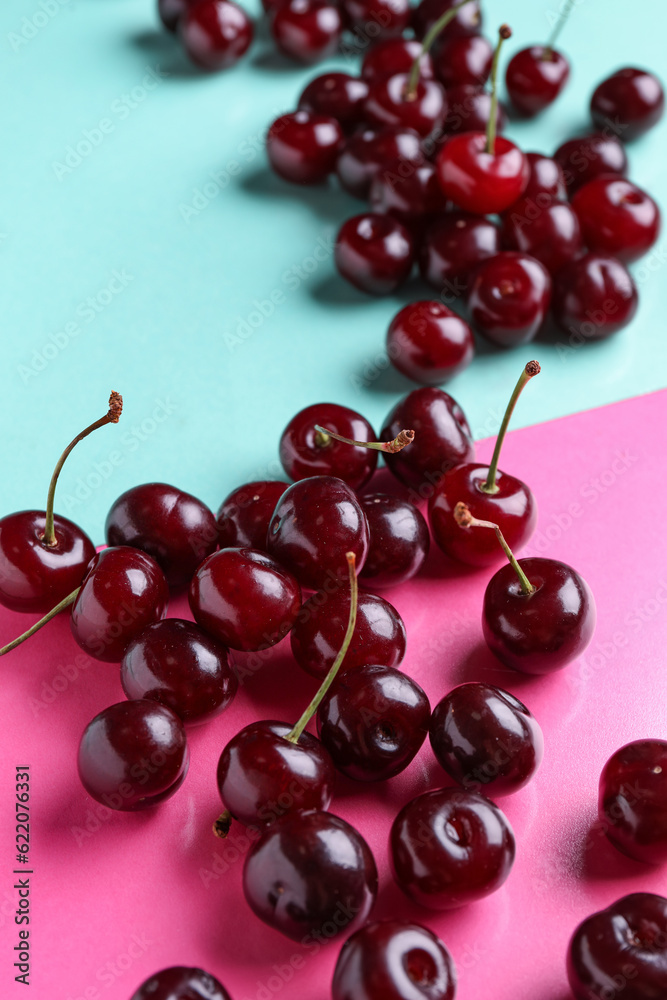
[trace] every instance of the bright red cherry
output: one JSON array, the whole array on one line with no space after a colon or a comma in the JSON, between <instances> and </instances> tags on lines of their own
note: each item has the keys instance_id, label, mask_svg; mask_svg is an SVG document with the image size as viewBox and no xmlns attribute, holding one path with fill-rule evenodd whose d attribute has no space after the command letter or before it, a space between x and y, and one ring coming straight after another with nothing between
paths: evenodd
<instances>
[{"instance_id":1,"label":"bright red cherry","mask_svg":"<svg viewBox=\"0 0 667 1000\"><path fill-rule=\"evenodd\" d=\"M454 964L446 947L432 931L418 924L395 919L368 924L350 937L342 948L335 968L332 989L332 1000L454 1000L456 989L456 974Z\"/></svg>"},{"instance_id":2,"label":"bright red cherry","mask_svg":"<svg viewBox=\"0 0 667 1000\"><path fill-rule=\"evenodd\" d=\"M660 211L656 203L646 192L623 178L599 176L577 191L572 200L572 205L579 218L585 243L590 250L614 255L626 262L632 262L647 252L657 240L661 224Z\"/></svg>"},{"instance_id":3,"label":"bright red cherry","mask_svg":"<svg viewBox=\"0 0 667 1000\"><path fill-rule=\"evenodd\" d=\"M567 189L570 196L582 186L601 174L610 174L625 175L628 167L627 157L623 145L614 135L595 133L566 141L554 152L554 158L562 169Z\"/></svg>"},{"instance_id":4,"label":"bright red cherry","mask_svg":"<svg viewBox=\"0 0 667 1000\"><path fill-rule=\"evenodd\" d=\"M198 0L157 0L157 6L158 14L162 23L169 31L176 32L178 27L179 20L187 9Z\"/></svg>"},{"instance_id":5,"label":"bright red cherry","mask_svg":"<svg viewBox=\"0 0 667 1000\"><path fill-rule=\"evenodd\" d=\"M449 308L438 301L421 301L408 304L393 319L387 332L387 353L394 367L408 377L424 385L438 385L462 371L470 364L474 355L474 342L472 332L468 324Z\"/></svg>"},{"instance_id":6,"label":"bright red cherry","mask_svg":"<svg viewBox=\"0 0 667 1000\"><path fill-rule=\"evenodd\" d=\"M343 27L342 17L338 7L326 0L286 0L273 8L274 12L270 27L271 34L279 50L288 57L302 63L311 64L332 56L337 50Z\"/></svg>"},{"instance_id":7,"label":"bright red cherry","mask_svg":"<svg viewBox=\"0 0 667 1000\"><path fill-rule=\"evenodd\" d=\"M383 39L401 35L410 24L411 10L409 0L342 0L342 8L346 15L348 25L353 32L368 33L369 25L376 25L379 29L379 34L374 36Z\"/></svg>"},{"instance_id":8,"label":"bright red cherry","mask_svg":"<svg viewBox=\"0 0 667 1000\"><path fill-rule=\"evenodd\" d=\"M279 481L258 481L245 484L231 492L222 503L217 514L220 548L247 547L262 550L266 550L266 540L270 520L278 501L290 483Z\"/></svg>"},{"instance_id":9,"label":"bright red cherry","mask_svg":"<svg viewBox=\"0 0 667 1000\"><path fill-rule=\"evenodd\" d=\"M638 292L631 274L623 263L615 257L596 253L590 253L571 262L560 271L554 282L552 300L552 312L559 327L578 341L603 339L619 330L632 321L638 307Z\"/></svg>"},{"instance_id":10,"label":"bright red cherry","mask_svg":"<svg viewBox=\"0 0 667 1000\"><path fill-rule=\"evenodd\" d=\"M427 230L421 245L419 262L422 275L433 287L447 295L447 302L466 293L471 272L480 261L496 255L500 250L500 233L497 225L483 217L456 210L441 216Z\"/></svg>"},{"instance_id":11,"label":"bright red cherry","mask_svg":"<svg viewBox=\"0 0 667 1000\"><path fill-rule=\"evenodd\" d=\"M85 729L78 750L78 772L84 788L95 800L112 809L123 811L134 811L153 806L167 799L178 790L188 771L189 755L184 726L177 715L165 706L148 700L122 702L111 706L96 716Z\"/></svg>"},{"instance_id":12,"label":"bright red cherry","mask_svg":"<svg viewBox=\"0 0 667 1000\"><path fill-rule=\"evenodd\" d=\"M377 437L369 422L361 415L346 407L331 403L318 403L305 408L295 415L284 430L280 440L280 459L286 474L296 481L317 475L334 476L344 481L354 490L358 490L370 480L376 468L378 455L377 450L342 443L316 429L316 424L346 438L366 442L375 442Z\"/></svg>"},{"instance_id":13,"label":"bright red cherry","mask_svg":"<svg viewBox=\"0 0 667 1000\"><path fill-rule=\"evenodd\" d=\"M656 739L644 739L629 743L614 752L605 765L600 776L598 809L600 821L608 838L615 847L635 860L657 865L667 862L667 741Z\"/></svg>"},{"instance_id":14,"label":"bright red cherry","mask_svg":"<svg viewBox=\"0 0 667 1000\"><path fill-rule=\"evenodd\" d=\"M419 573L429 551L430 538L426 521L415 505L387 494L373 493L361 497L361 504L368 520L370 536L369 551L360 578L363 585L375 590L400 585Z\"/></svg>"},{"instance_id":15,"label":"bright red cherry","mask_svg":"<svg viewBox=\"0 0 667 1000\"><path fill-rule=\"evenodd\" d=\"M199 67L206 70L219 70L228 68L236 64L249 48L254 34L253 22L242 8L229 0L196 0L192 5L188 4L178 22L178 28L180 39L189 58Z\"/></svg>"},{"instance_id":16,"label":"bright red cherry","mask_svg":"<svg viewBox=\"0 0 667 1000\"><path fill-rule=\"evenodd\" d=\"M489 126L492 114L494 115L496 135L504 130L507 123L507 114L500 100L495 103L495 113L492 94L479 85L463 84L449 88L446 92L448 111L444 124L444 142L438 144L438 151L450 136L471 132L484 132Z\"/></svg>"},{"instance_id":17,"label":"bright red cherry","mask_svg":"<svg viewBox=\"0 0 667 1000\"><path fill-rule=\"evenodd\" d=\"M206 722L222 713L232 701L236 693L238 684L227 649L192 622L180 619L168 618L148 626L134 638L125 651L121 665L121 683L128 699L146 699L159 702L174 711L186 725Z\"/></svg>"},{"instance_id":18,"label":"bright red cherry","mask_svg":"<svg viewBox=\"0 0 667 1000\"><path fill-rule=\"evenodd\" d=\"M403 891L417 904L433 910L449 910L480 899L499 889L508 877L514 861L515 841L512 829L503 812L483 795L457 788L445 788L421 794L409 802L399 813L392 826L390 834L390 859L395 880Z\"/></svg>"},{"instance_id":19,"label":"bright red cherry","mask_svg":"<svg viewBox=\"0 0 667 1000\"><path fill-rule=\"evenodd\" d=\"M568 81L570 70L569 62L559 51L547 46L535 45L521 50L515 54L508 65L506 72L506 86L513 105L523 116L532 117L540 113L558 97Z\"/></svg>"},{"instance_id":20,"label":"bright red cherry","mask_svg":"<svg viewBox=\"0 0 667 1000\"><path fill-rule=\"evenodd\" d=\"M402 221L417 237L434 216L445 211L447 204L439 183L435 167L427 161L421 164L398 159L387 163L378 171L372 182L369 195L371 209L375 212L389 214Z\"/></svg>"},{"instance_id":21,"label":"bright red cherry","mask_svg":"<svg viewBox=\"0 0 667 1000\"><path fill-rule=\"evenodd\" d=\"M551 298L551 281L549 273L541 262L529 255L510 251L505 251L481 262L472 275L467 298L470 317L473 328L485 338L500 347L508 348L527 343L532 340L540 329L547 315Z\"/></svg>"},{"instance_id":22,"label":"bright red cherry","mask_svg":"<svg viewBox=\"0 0 667 1000\"><path fill-rule=\"evenodd\" d=\"M529 178L523 197L533 199L541 207L555 201L562 201L567 199L567 191L564 174L561 165L551 158L535 152L530 152L525 154L529 165ZM512 212L512 206L508 211Z\"/></svg>"},{"instance_id":23,"label":"bright red cherry","mask_svg":"<svg viewBox=\"0 0 667 1000\"><path fill-rule=\"evenodd\" d=\"M364 111L367 121L374 126L388 125L412 129L422 137L426 137L443 124L447 114L447 102L444 90L440 84L432 79L418 78L410 95L408 95L409 73L397 73L392 76L379 79L371 84Z\"/></svg>"},{"instance_id":24,"label":"bright red cherry","mask_svg":"<svg viewBox=\"0 0 667 1000\"><path fill-rule=\"evenodd\" d=\"M399 159L417 164L422 163L424 158L420 137L413 130L391 126L378 129L366 129L351 136L347 139L338 157L336 169L339 180L343 188L356 197L366 199L369 193L372 180L387 163Z\"/></svg>"},{"instance_id":25,"label":"bright red cherry","mask_svg":"<svg viewBox=\"0 0 667 1000\"><path fill-rule=\"evenodd\" d=\"M490 74L493 58L493 47L487 39L480 35L452 37L444 41L433 58L435 75L446 89L462 85L484 86Z\"/></svg>"},{"instance_id":26,"label":"bright red cherry","mask_svg":"<svg viewBox=\"0 0 667 1000\"><path fill-rule=\"evenodd\" d=\"M361 291L380 296L391 294L407 280L413 267L415 250L414 238L404 224L391 216L375 213L368 213L352 217L344 223L338 233L335 249L335 263L340 274Z\"/></svg>"},{"instance_id":27,"label":"bright red cherry","mask_svg":"<svg viewBox=\"0 0 667 1000\"><path fill-rule=\"evenodd\" d=\"M304 88L298 102L298 109L336 119L343 128L350 129L362 122L363 112L363 105L368 94L368 82L341 72L329 72L315 78Z\"/></svg>"},{"instance_id":28,"label":"bright red cherry","mask_svg":"<svg viewBox=\"0 0 667 1000\"><path fill-rule=\"evenodd\" d=\"M611 130L624 142L631 141L642 135L661 119L664 109L664 92L658 77L647 71L631 67L627 67L617 71L598 85L592 96L590 104L591 115L596 128Z\"/></svg>"},{"instance_id":29,"label":"bright red cherry","mask_svg":"<svg viewBox=\"0 0 667 1000\"><path fill-rule=\"evenodd\" d=\"M229 993L215 977L201 969L178 966L161 970L148 978L132 996L131 1000L200 1000L231 1000Z\"/></svg>"},{"instance_id":30,"label":"bright red cherry","mask_svg":"<svg viewBox=\"0 0 667 1000\"><path fill-rule=\"evenodd\" d=\"M441 43L453 37L467 37L480 34L482 24L481 4L475 0L459 7L452 18L442 30L440 37ZM439 20L457 4L459 0L420 0L419 4L414 8L412 22L416 37L422 40Z\"/></svg>"},{"instance_id":31,"label":"bright red cherry","mask_svg":"<svg viewBox=\"0 0 667 1000\"><path fill-rule=\"evenodd\" d=\"M321 182L335 169L337 157L343 142L343 132L336 118L303 110L281 116L274 121L267 134L267 155L272 169L283 179L293 183L312 184Z\"/></svg>"},{"instance_id":32,"label":"bright red cherry","mask_svg":"<svg viewBox=\"0 0 667 1000\"><path fill-rule=\"evenodd\" d=\"M415 61L419 58L419 74L421 79L433 79L434 75L433 67L429 53L424 53L421 43L414 39L396 38L389 38L380 41L369 50L363 60L361 70L361 77L370 83L398 74L410 72Z\"/></svg>"},{"instance_id":33,"label":"bright red cherry","mask_svg":"<svg viewBox=\"0 0 667 1000\"><path fill-rule=\"evenodd\" d=\"M532 198L524 196L507 210L503 217L501 235L504 248L530 255L539 260L553 276L564 266L583 252L583 246L578 216L572 207L566 202L552 202L542 206Z\"/></svg>"}]
</instances>

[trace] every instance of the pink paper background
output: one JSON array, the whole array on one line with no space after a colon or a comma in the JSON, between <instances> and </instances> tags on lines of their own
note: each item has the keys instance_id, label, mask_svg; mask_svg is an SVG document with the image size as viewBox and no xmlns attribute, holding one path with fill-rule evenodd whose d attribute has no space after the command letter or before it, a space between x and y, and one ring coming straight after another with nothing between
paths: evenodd
<instances>
[{"instance_id":1,"label":"pink paper background","mask_svg":"<svg viewBox=\"0 0 667 1000\"><path fill-rule=\"evenodd\" d=\"M404 617L409 637L404 669L423 685L433 704L458 682L480 678L507 688L523 698L544 728L545 760L533 783L517 795L499 800L517 833L517 861L508 882L496 895L460 911L439 915L412 906L393 883L388 869L387 835L393 816L414 794L448 782L426 745L407 772L388 783L370 788L341 779L332 810L354 823L372 846L380 872L380 892L374 916L398 915L426 923L441 935L453 954L459 973L459 1000L565 1000L570 996L563 967L568 938L579 919L626 893L644 889L667 894L667 873L624 859L595 830L597 783L601 767L614 749L633 738L667 735L667 532L667 475L663 458L667 392L661 392L508 434L501 466L530 482L540 505L538 533L525 554L543 554L572 563L590 583L598 604L598 629L586 657L555 676L530 680L498 666L482 644L479 616L488 572L462 572L434 550L420 579L386 594ZM87 659L75 644L63 616L2 662L0 820L0 994L8 1000L127 1000L144 977L170 964L200 965L218 976L236 1000L327 1000L340 941L315 955L264 926L247 908L241 890L242 861L247 842L238 824L225 844L213 838L210 825L220 810L214 775L218 756L227 739L252 718L295 719L316 686L290 660L288 643L273 651L243 686L232 708L213 724L191 733L191 770L180 793L158 809L140 815L106 812L85 794L76 775L76 748L83 728L98 711L123 697L116 667ZM14 767L28 762L31 772L32 968L30 993L13 981L14 909ZM26 618L1 610L0 636L8 638L26 628ZM182 600L171 605L171 614L190 617ZM490 442L480 443L480 458L490 456Z\"/></svg>"}]
</instances>

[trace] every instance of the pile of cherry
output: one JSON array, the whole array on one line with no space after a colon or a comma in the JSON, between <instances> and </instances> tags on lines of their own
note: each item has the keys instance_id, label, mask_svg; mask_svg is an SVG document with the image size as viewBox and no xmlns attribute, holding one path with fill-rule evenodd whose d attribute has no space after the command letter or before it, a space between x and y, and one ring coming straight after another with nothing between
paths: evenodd
<instances>
[{"instance_id":1,"label":"pile of cherry","mask_svg":"<svg viewBox=\"0 0 667 1000\"><path fill-rule=\"evenodd\" d=\"M390 828L390 856L395 881L414 902L435 911L459 907L499 889L511 872L516 840L506 816L490 798L516 792L532 778L543 756L540 724L514 695L486 683L468 682L447 693L432 710L423 688L399 669L406 645L405 626L393 605L374 592L408 581L420 571L430 547L429 525L412 500L368 490L382 451L387 467L415 500L427 496L431 534L452 562L489 569L508 557L487 584L482 611L483 637L499 661L523 673L544 674L562 668L585 650L595 627L595 600L581 575L553 558L515 558L536 527L536 503L529 486L498 468L501 447L517 399L541 366L532 360L524 368L510 399L490 464L479 464L463 409L438 387L415 388L391 410L378 438L364 416L337 404L315 404L296 414L280 437L280 458L291 483L270 481L246 483L224 499L216 517L200 500L174 487L154 482L133 488L114 501L106 521L106 548L98 551L80 527L53 512L58 475L75 445L98 427L119 422L123 399L112 392L108 412L74 438L55 466L45 511L23 511L0 518L0 603L16 611L47 614L0 653L8 653L68 606L74 640L96 660L119 663L126 700L101 711L84 730L78 753L78 773L88 794L109 808L131 811L155 806L175 793L186 777L189 762L186 728L217 717L231 703L239 683L229 651L264 651L288 635L297 664L322 683L296 723L262 719L246 726L222 748L216 779L225 810L214 827L223 837L233 821L255 829L242 876L246 899L258 918L295 941L329 941L351 933L337 960L332 1000L452 1000L457 985L454 965L445 945L425 926L398 920L367 923L378 889L377 867L367 843L349 823L329 812L337 772L367 784L389 779L408 767L428 736L434 755L455 784L417 795L403 807ZM602 999L620 963L635 970L624 1000L646 1000L667 992L667 899L643 893L629 896L581 924L570 942L568 973L579 1000ZM667 860L667 742L645 739L620 748L607 763L600 780L599 813L611 843L629 855L652 864ZM220 982L202 971L173 966L142 984L134 1000L179 1000L183 995L230 1000ZM170 590L186 588L195 622L166 617ZM314 717L318 737L305 729Z\"/></svg>"}]
</instances>

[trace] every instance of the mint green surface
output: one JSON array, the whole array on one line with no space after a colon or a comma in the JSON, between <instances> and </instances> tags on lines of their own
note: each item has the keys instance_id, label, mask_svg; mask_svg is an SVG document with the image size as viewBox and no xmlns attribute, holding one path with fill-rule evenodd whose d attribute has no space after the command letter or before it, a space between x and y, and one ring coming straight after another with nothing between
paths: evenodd
<instances>
[{"instance_id":1,"label":"mint green surface","mask_svg":"<svg viewBox=\"0 0 667 1000\"><path fill-rule=\"evenodd\" d=\"M298 408L323 399L361 409L376 427L410 383L388 367L383 351L386 326L401 304L430 294L416 281L397 298L369 300L337 278L331 254L333 237L344 218L364 208L334 185L314 191L291 188L267 171L262 134L275 115L293 108L304 83L320 70L295 67L276 56L262 29L248 57L234 71L206 76L189 67L172 37L160 29L152 0L3 0L0 11L0 69L3 89L0 212L1 364L2 433L0 437L1 511L44 505L52 465L73 433L104 412L110 388L123 392L127 406L121 425L103 429L79 447L62 475L55 509L74 518L101 543L106 510L120 491L150 478L170 482L195 493L215 508L230 489L246 479L278 475L277 444L282 427ZM533 423L666 386L667 242L662 236L657 249L634 268L642 301L633 325L608 342L564 353L545 343L505 354L485 349L471 367L447 387L463 406L478 437L495 432L504 403L524 362L535 355L544 369L517 407L515 426ZM665 47L665 0L580 0L559 44L574 64L570 84L558 102L534 124L512 124L507 133L529 150L551 151L586 124L588 100L594 85L616 67L631 64L662 71ZM563 0L484 0L487 34L505 19L515 28L502 62L527 43L543 41ZM667 206L665 125L629 147L632 178ZM328 64L354 72L360 61L340 59Z\"/></svg>"}]
</instances>

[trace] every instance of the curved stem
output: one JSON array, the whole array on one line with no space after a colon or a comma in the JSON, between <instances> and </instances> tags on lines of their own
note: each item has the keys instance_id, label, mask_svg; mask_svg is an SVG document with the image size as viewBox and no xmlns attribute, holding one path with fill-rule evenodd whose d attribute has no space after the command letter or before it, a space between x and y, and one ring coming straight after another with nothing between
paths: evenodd
<instances>
[{"instance_id":1,"label":"curved stem","mask_svg":"<svg viewBox=\"0 0 667 1000\"><path fill-rule=\"evenodd\" d=\"M498 100L497 85L497 76L500 52L504 41L511 36L512 32L508 25L504 24L499 28L499 39L494 53L490 78L491 80L491 103L490 114L487 126L487 138L485 152L492 156L495 152L496 125Z\"/></svg>"},{"instance_id":2,"label":"curved stem","mask_svg":"<svg viewBox=\"0 0 667 1000\"><path fill-rule=\"evenodd\" d=\"M419 79L422 57L429 52L434 42L447 25L455 18L461 8L471 0L460 0L456 4L443 14L433 25L424 37L419 55L412 64L404 95L406 100L413 100Z\"/></svg>"},{"instance_id":3,"label":"curved stem","mask_svg":"<svg viewBox=\"0 0 667 1000\"><path fill-rule=\"evenodd\" d=\"M61 601L28 630L6 645L0 648L0 656L4 655L20 645L38 631L61 611L73 603L81 590L80 586Z\"/></svg>"},{"instance_id":4,"label":"curved stem","mask_svg":"<svg viewBox=\"0 0 667 1000\"><path fill-rule=\"evenodd\" d=\"M67 458L75 446L82 440L98 428L110 423L117 423L122 412L123 400L119 393L112 391L109 400L109 409L106 415L93 423L75 437L62 454L54 470L51 480L47 497L45 529L43 539L44 543L52 547L56 545L53 510L56 487L59 475Z\"/></svg>"},{"instance_id":5,"label":"curved stem","mask_svg":"<svg viewBox=\"0 0 667 1000\"><path fill-rule=\"evenodd\" d=\"M337 441L351 445L392 454L400 452L403 448L414 440L415 434L414 430L401 430L394 440L387 442L368 442L353 440L340 435L319 425L315 425L315 429L319 436L318 445L325 446L330 442L326 439L333 439Z\"/></svg>"},{"instance_id":6,"label":"curved stem","mask_svg":"<svg viewBox=\"0 0 667 1000\"><path fill-rule=\"evenodd\" d=\"M358 590L356 572L356 560L354 552L347 552L346 557L349 569L350 595L350 610L347 630L341 647L330 669L317 692L305 711L285 739L294 743L298 742L308 723L315 713L334 680L348 650L353 636L356 623Z\"/></svg>"},{"instance_id":7,"label":"curved stem","mask_svg":"<svg viewBox=\"0 0 667 1000\"><path fill-rule=\"evenodd\" d=\"M554 46L575 4L575 0L568 0L567 4L562 14L558 16L556 23L546 44L542 59L546 61L552 58Z\"/></svg>"},{"instance_id":8,"label":"curved stem","mask_svg":"<svg viewBox=\"0 0 667 1000\"><path fill-rule=\"evenodd\" d=\"M497 437L486 481L479 487L484 493L493 494L498 492L496 479L500 454L505 435L517 401L526 383L541 371L541 367L537 361L530 361L525 367L515 387L505 412Z\"/></svg>"},{"instance_id":9,"label":"curved stem","mask_svg":"<svg viewBox=\"0 0 667 1000\"><path fill-rule=\"evenodd\" d=\"M499 526L493 522L475 518L465 503L459 502L454 507L454 517L459 527L483 527L493 529L501 546L520 581L522 594L531 595L535 590L522 569L504 538Z\"/></svg>"}]
</instances>

